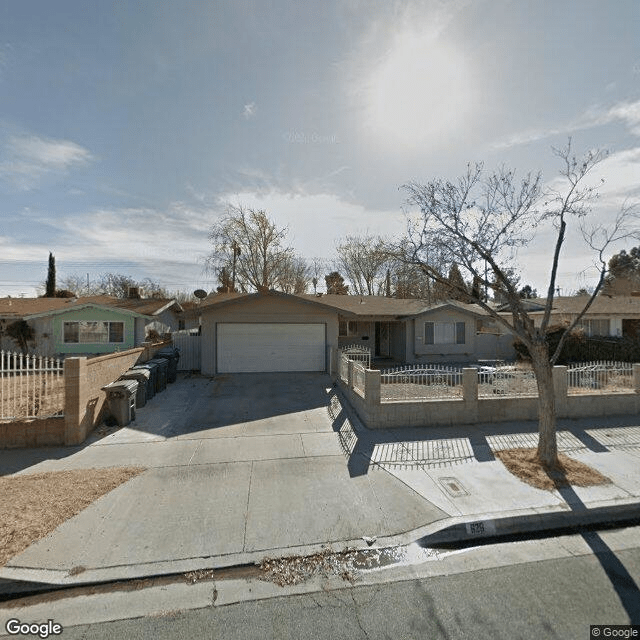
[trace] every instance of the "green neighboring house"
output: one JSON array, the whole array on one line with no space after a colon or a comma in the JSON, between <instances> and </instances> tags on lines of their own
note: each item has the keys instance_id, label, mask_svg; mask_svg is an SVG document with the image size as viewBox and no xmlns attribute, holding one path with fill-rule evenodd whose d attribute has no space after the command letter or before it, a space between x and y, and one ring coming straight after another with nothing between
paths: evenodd
<instances>
[{"instance_id":1,"label":"green neighboring house","mask_svg":"<svg viewBox=\"0 0 640 640\"><path fill-rule=\"evenodd\" d=\"M158 300L152 299L122 300L101 296L90 298L69 299L51 298L0 298L0 345L3 350L20 350L15 342L6 335L6 329L13 322L24 319L34 331L34 339L29 345L29 352L44 356L72 356L83 355L90 356L130 349L145 341L147 327L159 327L169 331L179 328L181 308L174 300Z\"/></svg>"}]
</instances>

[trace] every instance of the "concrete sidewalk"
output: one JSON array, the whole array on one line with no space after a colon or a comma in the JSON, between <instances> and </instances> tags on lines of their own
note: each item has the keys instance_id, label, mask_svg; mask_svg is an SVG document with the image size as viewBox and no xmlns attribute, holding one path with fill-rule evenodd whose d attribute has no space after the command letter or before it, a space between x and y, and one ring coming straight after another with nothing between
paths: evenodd
<instances>
[{"instance_id":1,"label":"concrete sidewalk","mask_svg":"<svg viewBox=\"0 0 640 640\"><path fill-rule=\"evenodd\" d=\"M19 473L132 464L145 465L149 470L104 496L0 568L0 578L61 584L93 582L258 562L265 557L311 553L328 544L335 549L367 545L362 537L375 537L377 547L422 540L428 544L586 522L594 516L602 521L640 516L640 429L634 419L578 421L559 425L559 449L599 470L613 480L609 485L549 492L532 488L511 475L493 455L496 449L535 444L535 425L523 423L423 430L365 430L327 376L299 376L269 379L274 388L255 388L255 379L240 376L218 381L197 377L180 380L141 411L135 423L85 447L0 452L0 471ZM285 391L273 402L275 389L285 386L291 396L288 402ZM238 408L238 393L246 400Z\"/></svg>"}]
</instances>

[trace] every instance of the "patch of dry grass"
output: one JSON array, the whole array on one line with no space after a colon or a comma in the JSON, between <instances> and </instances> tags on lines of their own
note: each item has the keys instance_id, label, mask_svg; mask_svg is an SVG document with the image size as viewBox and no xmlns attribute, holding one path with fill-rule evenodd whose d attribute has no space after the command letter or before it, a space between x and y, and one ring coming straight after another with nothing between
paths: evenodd
<instances>
[{"instance_id":1,"label":"patch of dry grass","mask_svg":"<svg viewBox=\"0 0 640 640\"><path fill-rule=\"evenodd\" d=\"M509 472L525 482L537 488L547 490L553 490L563 486L573 485L581 487L608 484L612 481L594 469L583 463L573 459L561 453L558 454L559 464L558 468L548 468L537 459L536 449L522 448L495 451L495 456L501 460Z\"/></svg>"},{"instance_id":2,"label":"patch of dry grass","mask_svg":"<svg viewBox=\"0 0 640 640\"><path fill-rule=\"evenodd\" d=\"M0 477L0 566L4 566L9 559L24 550L34 542L49 534L65 521L76 515L100 497L144 471L143 467L110 467L110 468L61 471Z\"/></svg>"}]
</instances>

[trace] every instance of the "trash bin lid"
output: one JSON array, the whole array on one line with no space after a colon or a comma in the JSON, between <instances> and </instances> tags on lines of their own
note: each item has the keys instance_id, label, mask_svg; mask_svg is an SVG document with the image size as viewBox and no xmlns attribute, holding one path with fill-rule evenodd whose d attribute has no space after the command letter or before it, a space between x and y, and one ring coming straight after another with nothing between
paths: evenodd
<instances>
[{"instance_id":1,"label":"trash bin lid","mask_svg":"<svg viewBox=\"0 0 640 640\"><path fill-rule=\"evenodd\" d=\"M150 379L151 373L150 368L142 368L134 369L132 368L120 376L120 379L131 379L142 380L146 381Z\"/></svg>"},{"instance_id":2,"label":"trash bin lid","mask_svg":"<svg viewBox=\"0 0 640 640\"><path fill-rule=\"evenodd\" d=\"M164 348L160 350L156 353L156 357L164 357L168 358L179 359L180 353L178 348L173 347L169 348Z\"/></svg>"},{"instance_id":3,"label":"trash bin lid","mask_svg":"<svg viewBox=\"0 0 640 640\"><path fill-rule=\"evenodd\" d=\"M162 357L156 357L148 361L148 363L154 363L161 366L168 366L169 364L169 359Z\"/></svg>"},{"instance_id":4,"label":"trash bin lid","mask_svg":"<svg viewBox=\"0 0 640 640\"><path fill-rule=\"evenodd\" d=\"M138 383L137 380L128 380L119 380L111 383L101 388L108 393L115 392L125 392L131 394L133 394L137 392Z\"/></svg>"},{"instance_id":5,"label":"trash bin lid","mask_svg":"<svg viewBox=\"0 0 640 640\"><path fill-rule=\"evenodd\" d=\"M159 367L159 363L150 361L145 362L147 363L138 364L131 368L134 369L144 369L149 370L151 371L156 369Z\"/></svg>"}]
</instances>

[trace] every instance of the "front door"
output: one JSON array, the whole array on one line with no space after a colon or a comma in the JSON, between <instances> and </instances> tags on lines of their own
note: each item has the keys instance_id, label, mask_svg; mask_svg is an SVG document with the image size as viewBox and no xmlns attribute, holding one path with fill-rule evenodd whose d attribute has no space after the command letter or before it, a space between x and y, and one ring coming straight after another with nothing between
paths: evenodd
<instances>
[{"instance_id":1,"label":"front door","mask_svg":"<svg viewBox=\"0 0 640 640\"><path fill-rule=\"evenodd\" d=\"M390 329L389 322L375 322L375 355L378 357L390 357Z\"/></svg>"}]
</instances>

